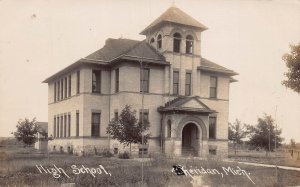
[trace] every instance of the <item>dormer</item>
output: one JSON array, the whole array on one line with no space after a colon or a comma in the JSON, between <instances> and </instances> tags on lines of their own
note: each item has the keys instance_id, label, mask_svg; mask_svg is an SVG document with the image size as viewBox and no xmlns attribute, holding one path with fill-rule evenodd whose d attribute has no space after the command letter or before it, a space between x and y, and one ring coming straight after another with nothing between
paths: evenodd
<instances>
[{"instance_id":1,"label":"dormer","mask_svg":"<svg viewBox=\"0 0 300 187\"><path fill-rule=\"evenodd\" d=\"M208 28L202 24L178 8L173 6L168 9L160 16L141 32L142 35L146 35L146 41L157 50L162 53L170 52L176 54L201 55L201 32Z\"/></svg>"}]
</instances>

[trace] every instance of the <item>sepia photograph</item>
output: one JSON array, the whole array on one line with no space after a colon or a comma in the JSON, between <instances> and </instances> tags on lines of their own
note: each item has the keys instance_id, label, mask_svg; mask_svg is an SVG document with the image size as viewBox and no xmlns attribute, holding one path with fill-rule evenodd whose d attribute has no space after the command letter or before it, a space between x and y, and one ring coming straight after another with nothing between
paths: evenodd
<instances>
[{"instance_id":1,"label":"sepia photograph","mask_svg":"<svg viewBox=\"0 0 300 187\"><path fill-rule=\"evenodd\" d=\"M0 0L0 187L115 187L204 187L259 186L263 187L300 186L300 0L110 0L65 0L61 1L47 0Z\"/></svg>"}]
</instances>

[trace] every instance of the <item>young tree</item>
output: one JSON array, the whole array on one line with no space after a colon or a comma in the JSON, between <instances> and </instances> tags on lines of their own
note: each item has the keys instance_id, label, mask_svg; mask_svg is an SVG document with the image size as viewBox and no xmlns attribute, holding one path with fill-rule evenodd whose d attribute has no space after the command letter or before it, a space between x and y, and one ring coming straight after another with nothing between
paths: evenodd
<instances>
[{"instance_id":1,"label":"young tree","mask_svg":"<svg viewBox=\"0 0 300 187\"><path fill-rule=\"evenodd\" d=\"M283 55L283 60L285 61L286 65L288 68L288 72L287 72L284 74L287 78L287 80L282 81L282 84L300 94L300 43L297 45L290 45L291 51L290 53L287 53Z\"/></svg>"},{"instance_id":2,"label":"young tree","mask_svg":"<svg viewBox=\"0 0 300 187\"><path fill-rule=\"evenodd\" d=\"M12 133L18 141L22 141L23 143L27 145L31 145L35 143L37 140L37 133L39 129L38 124L37 126L35 118L31 121L28 120L30 119L25 118L25 120L19 120L17 125L16 126L17 129L16 132L12 132Z\"/></svg>"},{"instance_id":3,"label":"young tree","mask_svg":"<svg viewBox=\"0 0 300 187\"><path fill-rule=\"evenodd\" d=\"M237 144L241 144L242 143L244 138L246 138L246 137L248 133L248 126L246 124L242 124L240 120L236 119L234 123L233 124L229 123L229 140L236 142Z\"/></svg>"},{"instance_id":4,"label":"young tree","mask_svg":"<svg viewBox=\"0 0 300 187\"><path fill-rule=\"evenodd\" d=\"M248 125L244 124L242 124L240 120L236 119L234 123L233 124L229 123L229 140L233 141L234 143L235 153L236 155L236 144L240 145L241 144L242 144L244 137L245 139L248 133Z\"/></svg>"},{"instance_id":5,"label":"young tree","mask_svg":"<svg viewBox=\"0 0 300 187\"><path fill-rule=\"evenodd\" d=\"M136 117L136 111L131 109L130 105L126 105L117 119L113 118L109 123L107 129L107 133L111 135L113 139L117 139L117 140L125 145L130 146L130 152L131 150L131 144L135 143L136 144L142 144L142 143L146 144L150 134L145 134L145 130L146 131L149 129L150 125L149 126L149 121L142 119L138 120ZM142 139L143 136L143 141Z\"/></svg>"},{"instance_id":6,"label":"young tree","mask_svg":"<svg viewBox=\"0 0 300 187\"><path fill-rule=\"evenodd\" d=\"M250 130L250 138L248 142L252 146L264 148L267 154L269 150L273 152L275 145L275 136L276 138L276 147L280 146L283 139L284 138L280 137L281 133L281 129L276 130L274 124L274 119L269 115L264 114L263 118L258 118L258 122L256 126L252 126Z\"/></svg>"}]
</instances>

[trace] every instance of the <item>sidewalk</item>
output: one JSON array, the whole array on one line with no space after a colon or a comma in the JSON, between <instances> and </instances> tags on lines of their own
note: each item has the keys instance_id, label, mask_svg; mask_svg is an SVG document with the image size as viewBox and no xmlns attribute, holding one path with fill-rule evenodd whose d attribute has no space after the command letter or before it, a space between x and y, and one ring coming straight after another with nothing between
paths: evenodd
<instances>
[{"instance_id":1,"label":"sidewalk","mask_svg":"<svg viewBox=\"0 0 300 187\"><path fill-rule=\"evenodd\" d=\"M223 160L226 162L232 162L242 164L257 166L268 167L276 167L276 165L266 164L255 163L247 162L234 161L230 160ZM283 166L277 165L278 168L282 169L291 170L300 171L300 168L296 167Z\"/></svg>"}]
</instances>

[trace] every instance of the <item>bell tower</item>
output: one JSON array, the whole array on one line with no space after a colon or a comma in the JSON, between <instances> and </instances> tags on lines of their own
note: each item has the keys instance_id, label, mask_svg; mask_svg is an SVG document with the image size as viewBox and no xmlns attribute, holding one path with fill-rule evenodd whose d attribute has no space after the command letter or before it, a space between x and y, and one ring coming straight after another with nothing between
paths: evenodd
<instances>
[{"instance_id":1,"label":"bell tower","mask_svg":"<svg viewBox=\"0 0 300 187\"><path fill-rule=\"evenodd\" d=\"M200 92L199 87L200 71L197 71L197 67L200 66L201 60L201 33L208 28L202 24L178 8L173 5L141 32L142 35L146 35L146 41L154 48L165 57L168 62L170 62L170 68L166 74L170 74L168 82L164 83L170 85L165 87L165 92L175 96L192 96L199 95Z\"/></svg>"}]
</instances>

